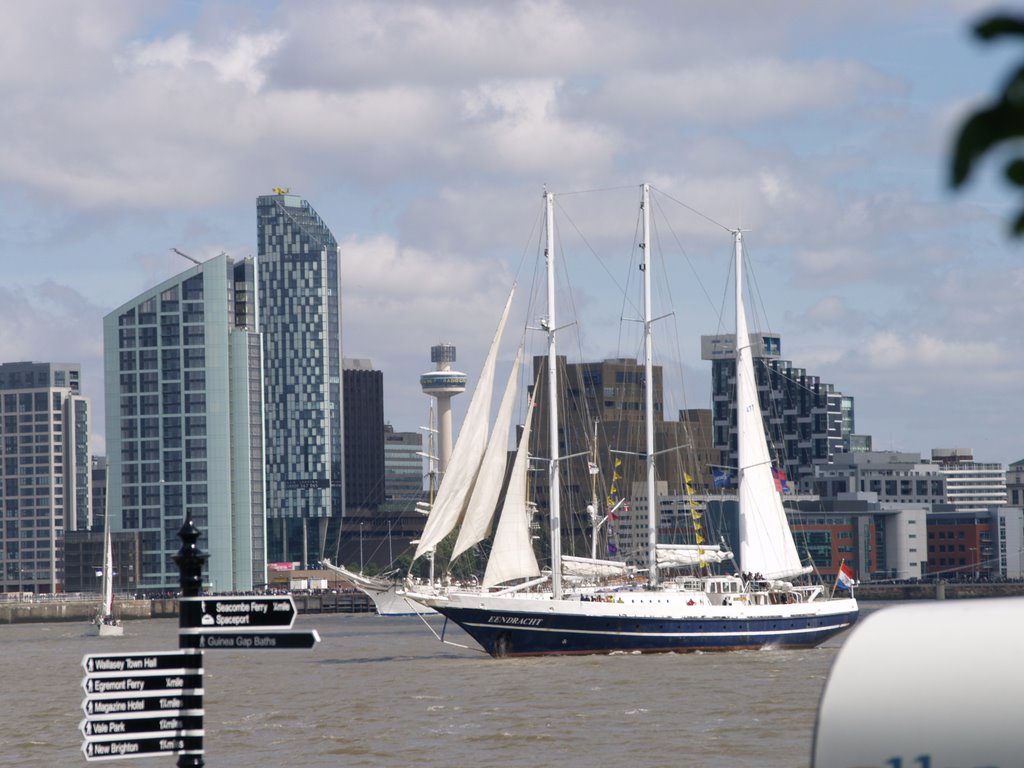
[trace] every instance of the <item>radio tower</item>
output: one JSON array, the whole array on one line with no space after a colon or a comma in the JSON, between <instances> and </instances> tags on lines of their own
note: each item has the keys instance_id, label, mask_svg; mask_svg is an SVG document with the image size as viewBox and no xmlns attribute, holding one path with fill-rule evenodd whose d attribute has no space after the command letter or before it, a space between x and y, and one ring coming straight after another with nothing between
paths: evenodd
<instances>
[{"instance_id":1,"label":"radio tower","mask_svg":"<svg viewBox=\"0 0 1024 768\"><path fill-rule=\"evenodd\" d=\"M437 365L436 370L422 374L419 379L424 394L435 398L437 403L437 419L439 462L439 472L443 476L452 452L452 431L451 398L455 395L463 393L467 385L467 376L463 373L451 370L451 365L456 359L456 349L454 345L442 343L431 347L431 361Z\"/></svg>"}]
</instances>

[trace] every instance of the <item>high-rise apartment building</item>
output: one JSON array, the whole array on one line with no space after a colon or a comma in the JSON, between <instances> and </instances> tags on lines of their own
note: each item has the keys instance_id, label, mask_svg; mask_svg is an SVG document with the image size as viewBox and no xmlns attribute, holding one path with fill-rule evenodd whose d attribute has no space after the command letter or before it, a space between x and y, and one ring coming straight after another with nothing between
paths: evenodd
<instances>
[{"instance_id":1,"label":"high-rise apartment building","mask_svg":"<svg viewBox=\"0 0 1024 768\"><path fill-rule=\"evenodd\" d=\"M235 263L223 254L191 268L132 299L104 317L104 337L108 512L111 531L139 531L140 548L136 587L141 590L176 588L180 577L172 558L182 544L177 535L187 514L203 534L200 544L210 555L203 580L214 590L247 590L266 581L266 544L263 466L261 343L257 330L253 259Z\"/></svg>"},{"instance_id":2,"label":"high-rise apartment building","mask_svg":"<svg viewBox=\"0 0 1024 768\"><path fill-rule=\"evenodd\" d=\"M65 531L86 530L92 524L91 509L89 434L89 400L80 394L80 364L21 362L0 364L0 510L3 514L0 529L0 591L46 593L63 591L63 550Z\"/></svg>"},{"instance_id":3,"label":"high-rise apartment building","mask_svg":"<svg viewBox=\"0 0 1024 768\"><path fill-rule=\"evenodd\" d=\"M781 358L781 337L777 334L750 333L750 337L766 432L770 443L778 449L777 461L793 482L814 475L814 467L831 463L837 454L851 452L855 422L854 399L835 391L832 385ZM735 334L701 337L702 359L712 361L712 380L714 445L722 450L724 463L729 466L737 466L735 399Z\"/></svg>"},{"instance_id":4,"label":"high-rise apartment building","mask_svg":"<svg viewBox=\"0 0 1024 768\"><path fill-rule=\"evenodd\" d=\"M317 560L324 555L331 529L337 531L345 510L344 444L340 280L340 254L337 242L325 223L307 201L282 189L257 199L257 217L260 326L264 340L264 366L268 543L272 561Z\"/></svg>"}]
</instances>

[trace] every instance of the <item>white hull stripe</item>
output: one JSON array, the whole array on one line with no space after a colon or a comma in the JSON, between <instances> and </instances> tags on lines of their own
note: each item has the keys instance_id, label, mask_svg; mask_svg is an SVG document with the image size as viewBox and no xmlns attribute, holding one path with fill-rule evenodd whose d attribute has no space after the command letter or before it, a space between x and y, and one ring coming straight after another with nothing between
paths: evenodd
<instances>
[{"instance_id":1,"label":"white hull stripe","mask_svg":"<svg viewBox=\"0 0 1024 768\"><path fill-rule=\"evenodd\" d=\"M551 628L535 626L529 627L475 622L465 622L466 627L505 631L507 630L533 632L558 633L586 635L606 635L617 636L679 638L759 636L788 636L841 630L851 625L850 622L795 629L773 630L673 632L651 632L573 629L569 628Z\"/></svg>"}]
</instances>

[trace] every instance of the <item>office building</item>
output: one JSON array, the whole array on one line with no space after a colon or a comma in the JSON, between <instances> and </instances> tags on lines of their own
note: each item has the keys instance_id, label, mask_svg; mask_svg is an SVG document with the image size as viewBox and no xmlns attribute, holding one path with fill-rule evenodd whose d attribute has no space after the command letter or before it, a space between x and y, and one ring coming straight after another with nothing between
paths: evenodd
<instances>
[{"instance_id":1,"label":"office building","mask_svg":"<svg viewBox=\"0 0 1024 768\"><path fill-rule=\"evenodd\" d=\"M864 451L837 455L831 465L819 465L814 468L814 474L801 480L799 486L802 492L816 494L825 499L846 498L870 498L888 505L912 505L930 508L934 505L947 503L947 478L938 465L922 460L919 453L890 451Z\"/></svg>"},{"instance_id":2,"label":"office building","mask_svg":"<svg viewBox=\"0 0 1024 768\"><path fill-rule=\"evenodd\" d=\"M268 539L272 562L309 562L323 558L328 541L338 534L345 507L344 443L340 281L340 253L336 239L308 201L281 189L257 199L257 220L260 326L264 340L264 365Z\"/></svg>"},{"instance_id":3,"label":"office building","mask_svg":"<svg viewBox=\"0 0 1024 768\"><path fill-rule=\"evenodd\" d=\"M968 580L990 580L998 578L1020 579L1024 574L1022 555L1024 551L1024 513L1020 508L998 505L982 511L967 512L958 510L951 504L935 507L928 517L928 572L931 576L949 581Z\"/></svg>"},{"instance_id":4,"label":"office building","mask_svg":"<svg viewBox=\"0 0 1024 768\"><path fill-rule=\"evenodd\" d=\"M107 501L107 461L105 456L92 456L91 475L92 521L91 530L102 531L105 525Z\"/></svg>"},{"instance_id":5,"label":"office building","mask_svg":"<svg viewBox=\"0 0 1024 768\"><path fill-rule=\"evenodd\" d=\"M837 455L867 446L853 438L855 422L854 399L835 391L832 385L781 358L781 339L780 335L751 332L750 336L768 443L778 447L780 454L776 459L791 481L814 475L814 467L831 463ZM735 368L735 334L701 337L702 359L712 361L712 380L714 445L723 451L724 464L736 467Z\"/></svg>"},{"instance_id":6,"label":"office building","mask_svg":"<svg viewBox=\"0 0 1024 768\"><path fill-rule=\"evenodd\" d=\"M187 514L201 531L200 545L210 554L203 580L210 590L247 590L265 582L266 547L263 466L261 343L255 324L254 264L251 258L235 263L223 253L148 290L104 317L104 342L109 523L111 530L139 532L140 549L135 584L140 591L175 589L180 577L172 558L182 544L177 535Z\"/></svg>"},{"instance_id":7,"label":"office building","mask_svg":"<svg viewBox=\"0 0 1024 768\"><path fill-rule=\"evenodd\" d=\"M600 537L608 537L612 544L608 550L602 542L598 555L611 554L627 560L640 555L630 542L620 549L614 543L618 535L644 549L647 545L637 531L647 531L646 512L636 501L635 484L646 478L646 447L644 367L631 357L572 364L559 355L556 368L560 407L560 454L563 458L561 473L563 521L573 529L576 541L571 545L575 554L591 554L591 518L588 507L594 507L596 519L602 519L619 501L623 503ZM684 493L688 475L695 489L708 489L712 483L711 468L720 464L720 452L711 445L711 412L706 410L688 410L679 412L677 421L665 418L661 366L654 366L652 389L656 476L668 494ZM538 408L534 413L530 447L532 456L549 456L548 409ZM537 373L546 369L547 357L533 358L534 380L539 382L537 396L539 403L546 401L547 378ZM547 473L536 473L535 501L540 509L547 509L549 496Z\"/></svg>"},{"instance_id":8,"label":"office building","mask_svg":"<svg viewBox=\"0 0 1024 768\"><path fill-rule=\"evenodd\" d=\"M350 512L357 509L364 515L379 508L385 499L385 462L383 396L383 373L374 369L370 360L345 358L343 362L343 384L346 509Z\"/></svg>"},{"instance_id":9,"label":"office building","mask_svg":"<svg viewBox=\"0 0 1024 768\"><path fill-rule=\"evenodd\" d=\"M416 502L424 500L425 496L424 483L425 476L424 461L423 435L418 432L396 432L391 424L384 424L384 484L385 502L390 505L398 505L413 508Z\"/></svg>"},{"instance_id":10,"label":"office building","mask_svg":"<svg viewBox=\"0 0 1024 768\"><path fill-rule=\"evenodd\" d=\"M65 536L64 553L64 592L71 593L98 594L102 587L102 567L104 555L104 531L97 529L89 531L68 531ZM112 534L113 589L116 595L127 594L133 595L137 593L136 575L139 571L141 552L141 531L123 531Z\"/></svg>"},{"instance_id":11,"label":"office building","mask_svg":"<svg viewBox=\"0 0 1024 768\"><path fill-rule=\"evenodd\" d=\"M89 400L80 394L80 364L17 362L0 364L0 509L4 523L0 530L0 591L50 593L63 591L63 548L66 531L87 530L92 522L89 439Z\"/></svg>"}]
</instances>

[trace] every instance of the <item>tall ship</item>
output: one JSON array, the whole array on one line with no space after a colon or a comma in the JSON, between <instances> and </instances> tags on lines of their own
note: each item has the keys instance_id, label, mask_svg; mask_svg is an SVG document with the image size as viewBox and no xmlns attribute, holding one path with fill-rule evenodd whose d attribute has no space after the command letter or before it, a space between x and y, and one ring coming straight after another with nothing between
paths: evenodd
<instances>
[{"instance_id":1,"label":"tall ship","mask_svg":"<svg viewBox=\"0 0 1024 768\"><path fill-rule=\"evenodd\" d=\"M739 559L744 573L713 574L708 564L732 560L732 551L702 544L666 546L657 541L658 494L655 473L652 340L650 187L641 187L644 372L649 555L646 581L623 579L623 562L562 556L556 349L554 194L545 192L547 313L542 325L547 334L548 422L550 432L548 466L551 568L542 574L532 551L524 505L528 440L520 439L484 578L479 587L408 588L407 596L429 606L463 629L492 657L630 652L661 652L815 646L854 624L860 612L855 598L806 581L813 567L800 560L773 473L758 396L743 297L743 233L732 230L734 246L736 343L736 401L738 448ZM461 496L446 519L435 518L436 530L425 530L417 556L425 553L459 524L469 546L486 535L503 476L484 469L482 459L461 469L465 478L452 492ZM504 399L490 442L504 445L508 433ZM475 429L486 435L486 426L474 425L468 412L462 432ZM689 565L691 574L669 578L662 574ZM587 583L563 578L583 571L593 576ZM476 455L484 456L488 442L478 438ZM508 312L507 306L490 355L492 356ZM485 421L490 408L481 407Z\"/></svg>"}]
</instances>

